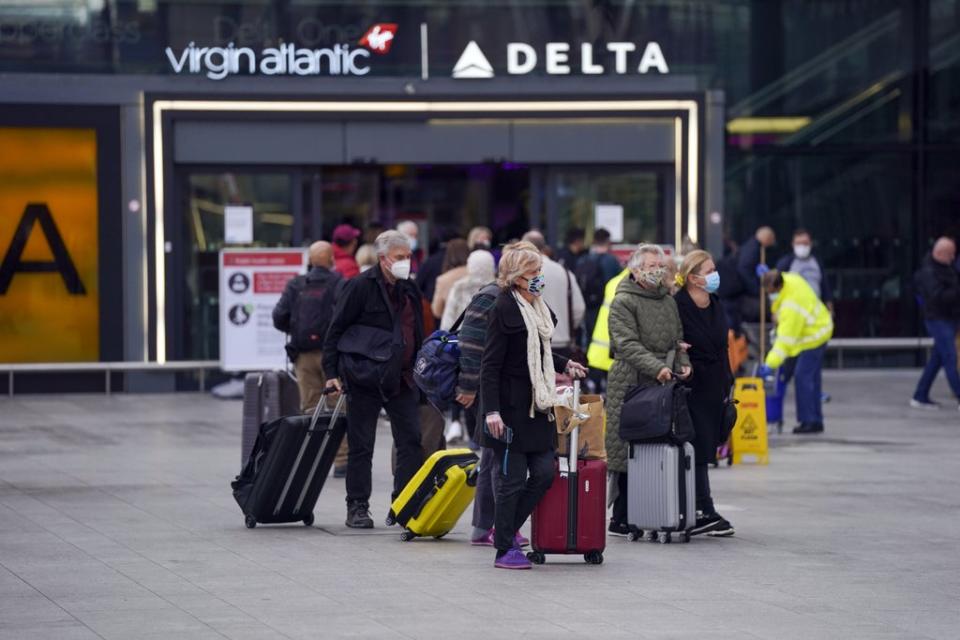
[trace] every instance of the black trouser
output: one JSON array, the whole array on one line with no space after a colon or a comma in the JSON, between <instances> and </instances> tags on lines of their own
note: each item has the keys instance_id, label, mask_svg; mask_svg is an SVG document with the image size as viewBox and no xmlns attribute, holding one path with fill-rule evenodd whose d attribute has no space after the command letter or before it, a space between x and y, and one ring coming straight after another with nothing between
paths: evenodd
<instances>
[{"instance_id":1,"label":"black trouser","mask_svg":"<svg viewBox=\"0 0 960 640\"><path fill-rule=\"evenodd\" d=\"M358 501L369 502L372 481L371 474L377 424L381 408L385 409L390 420L392 433L397 452L397 459L392 497L395 498L423 463L419 419L419 392L401 382L401 390L385 402L377 392L370 392L364 389L349 389L348 420L347 436L349 447L348 465L346 478L347 502Z\"/></svg>"},{"instance_id":2,"label":"black trouser","mask_svg":"<svg viewBox=\"0 0 960 640\"><path fill-rule=\"evenodd\" d=\"M510 452L506 460L506 474L501 476L496 491L495 520L495 546L498 551L507 551L513 547L516 533L530 515L537 504L552 484L554 476L554 451L545 451L533 453ZM498 451L496 455L500 456L503 463L503 451Z\"/></svg>"},{"instance_id":3,"label":"black trouser","mask_svg":"<svg viewBox=\"0 0 960 640\"><path fill-rule=\"evenodd\" d=\"M628 524L628 474L624 472L622 473L616 473L616 478L618 490L618 494L613 503L611 521L617 524Z\"/></svg>"},{"instance_id":4,"label":"black trouser","mask_svg":"<svg viewBox=\"0 0 960 640\"><path fill-rule=\"evenodd\" d=\"M708 464L704 461L702 464L698 459L695 463L696 510L709 514L715 513L715 507L712 499L708 471Z\"/></svg>"}]
</instances>

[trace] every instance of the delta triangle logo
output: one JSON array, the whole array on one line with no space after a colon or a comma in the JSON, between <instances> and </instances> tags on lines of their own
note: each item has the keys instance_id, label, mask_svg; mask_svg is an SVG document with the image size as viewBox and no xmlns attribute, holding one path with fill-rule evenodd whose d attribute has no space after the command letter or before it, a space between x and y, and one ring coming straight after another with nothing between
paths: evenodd
<instances>
[{"instance_id":1,"label":"delta triangle logo","mask_svg":"<svg viewBox=\"0 0 960 640\"><path fill-rule=\"evenodd\" d=\"M484 79L494 77L494 71L492 66L484 54L475 41L471 40L467 45L453 68L452 77L456 79Z\"/></svg>"}]
</instances>

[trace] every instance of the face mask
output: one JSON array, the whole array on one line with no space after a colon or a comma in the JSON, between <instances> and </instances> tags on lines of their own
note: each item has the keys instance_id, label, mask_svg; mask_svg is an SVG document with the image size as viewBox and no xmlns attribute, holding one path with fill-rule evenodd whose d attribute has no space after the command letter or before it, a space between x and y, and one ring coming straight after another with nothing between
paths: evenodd
<instances>
[{"instance_id":1,"label":"face mask","mask_svg":"<svg viewBox=\"0 0 960 640\"><path fill-rule=\"evenodd\" d=\"M773 293L769 293L768 296L771 303L775 302L779 297L779 292L775 292Z\"/></svg>"},{"instance_id":2,"label":"face mask","mask_svg":"<svg viewBox=\"0 0 960 640\"><path fill-rule=\"evenodd\" d=\"M667 270L663 267L656 267L649 270L640 270L641 279L650 286L658 286L661 282Z\"/></svg>"},{"instance_id":3,"label":"face mask","mask_svg":"<svg viewBox=\"0 0 960 640\"><path fill-rule=\"evenodd\" d=\"M803 244L797 244L793 246L794 253L796 257L801 259L805 259L809 257L811 253L811 245Z\"/></svg>"},{"instance_id":4,"label":"face mask","mask_svg":"<svg viewBox=\"0 0 960 640\"><path fill-rule=\"evenodd\" d=\"M406 280L409 278L411 270L411 262L410 258L405 260L400 260L395 262L390 266L390 270L393 276L399 280Z\"/></svg>"},{"instance_id":5,"label":"face mask","mask_svg":"<svg viewBox=\"0 0 960 640\"><path fill-rule=\"evenodd\" d=\"M547 284L547 279L541 273L527 280L527 291L536 296L543 295L543 291Z\"/></svg>"},{"instance_id":6,"label":"face mask","mask_svg":"<svg viewBox=\"0 0 960 640\"><path fill-rule=\"evenodd\" d=\"M415 238L411 238L410 241L410 245L411 251L415 251L417 250L419 245L418 241L419 240Z\"/></svg>"},{"instance_id":7,"label":"face mask","mask_svg":"<svg viewBox=\"0 0 960 640\"><path fill-rule=\"evenodd\" d=\"M710 273L705 276L705 283L703 287L706 292L711 293L715 293L719 289L720 283L720 273L715 271Z\"/></svg>"}]
</instances>

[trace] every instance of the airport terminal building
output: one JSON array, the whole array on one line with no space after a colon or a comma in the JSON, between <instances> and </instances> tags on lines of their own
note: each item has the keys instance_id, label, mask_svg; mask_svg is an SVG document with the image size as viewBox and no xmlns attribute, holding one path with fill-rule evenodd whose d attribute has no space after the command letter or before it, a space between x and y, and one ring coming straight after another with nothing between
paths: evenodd
<instances>
[{"instance_id":1,"label":"airport terminal building","mask_svg":"<svg viewBox=\"0 0 960 640\"><path fill-rule=\"evenodd\" d=\"M917 364L918 349L878 350L884 343L923 335L910 276L936 235L960 233L960 0L663 0L576 2L569 0L332 2L275 0L37 0L0 6L0 363L169 363L219 360L219 251L227 246L298 247L329 234L342 221L364 229L412 218L419 223L424 245L444 231L487 225L501 243L539 226L555 245L572 225L592 231L599 204L618 213L622 242L697 243L718 254L766 222L780 238L770 260L788 250L793 228L808 228L836 294L837 338L873 339L878 348L849 354L849 363ZM18 373L15 391L104 387L97 372ZM117 374L115 387L197 386L196 372ZM253 209L250 237L230 237L225 212L230 205ZM0 368L0 383L14 385Z\"/></svg>"}]
</instances>

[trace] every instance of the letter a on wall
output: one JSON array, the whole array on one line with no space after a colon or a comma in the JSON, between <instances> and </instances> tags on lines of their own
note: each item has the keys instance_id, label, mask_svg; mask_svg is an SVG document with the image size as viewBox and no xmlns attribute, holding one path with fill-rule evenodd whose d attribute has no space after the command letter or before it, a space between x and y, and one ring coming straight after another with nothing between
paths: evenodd
<instances>
[{"instance_id":1,"label":"letter a on wall","mask_svg":"<svg viewBox=\"0 0 960 640\"><path fill-rule=\"evenodd\" d=\"M100 358L99 279L99 220L97 186L97 140L95 130L76 128L0 127L0 362L37 362L96 361Z\"/></svg>"}]
</instances>

